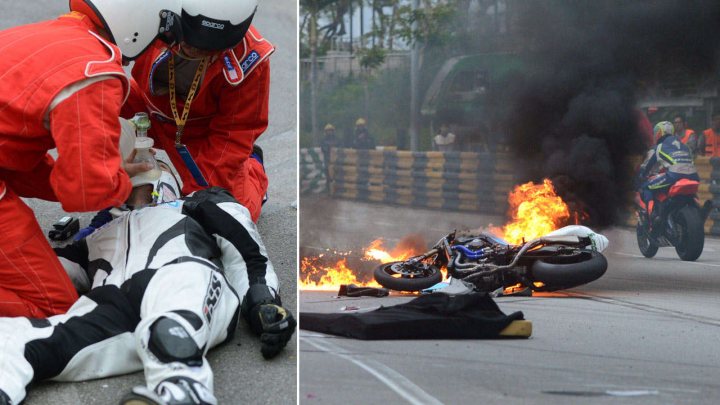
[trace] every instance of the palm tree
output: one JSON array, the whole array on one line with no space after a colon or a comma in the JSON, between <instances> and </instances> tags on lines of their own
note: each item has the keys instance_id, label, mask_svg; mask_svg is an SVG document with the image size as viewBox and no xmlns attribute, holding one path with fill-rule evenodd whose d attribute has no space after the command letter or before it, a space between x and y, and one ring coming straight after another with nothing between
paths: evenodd
<instances>
[{"instance_id":1,"label":"palm tree","mask_svg":"<svg viewBox=\"0 0 720 405\"><path fill-rule=\"evenodd\" d=\"M312 136L318 136L319 130L317 119L317 52L319 43L318 36L318 18L321 12L331 5L345 0L300 0L300 5L308 15L309 19L309 34L308 43L310 51L311 67L310 81L311 83L311 120Z\"/></svg>"}]
</instances>

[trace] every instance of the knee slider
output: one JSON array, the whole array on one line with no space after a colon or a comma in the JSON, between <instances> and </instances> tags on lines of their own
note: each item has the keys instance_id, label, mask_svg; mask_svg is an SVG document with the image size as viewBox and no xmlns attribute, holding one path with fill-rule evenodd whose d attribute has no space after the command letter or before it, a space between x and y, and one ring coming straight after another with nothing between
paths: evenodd
<instances>
[{"instance_id":1,"label":"knee slider","mask_svg":"<svg viewBox=\"0 0 720 405\"><path fill-rule=\"evenodd\" d=\"M201 366L203 351L199 348L190 334L182 324L170 318L161 317L150 326L150 337L148 345L149 350L163 363L180 362L190 366Z\"/></svg>"}]
</instances>

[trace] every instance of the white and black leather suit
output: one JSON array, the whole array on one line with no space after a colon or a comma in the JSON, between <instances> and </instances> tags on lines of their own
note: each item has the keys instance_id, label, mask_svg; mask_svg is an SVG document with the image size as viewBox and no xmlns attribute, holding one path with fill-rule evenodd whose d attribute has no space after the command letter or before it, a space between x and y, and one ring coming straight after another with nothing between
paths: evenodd
<instances>
[{"instance_id":1,"label":"white and black leather suit","mask_svg":"<svg viewBox=\"0 0 720 405\"><path fill-rule=\"evenodd\" d=\"M65 314L45 319L0 318L0 389L15 405L24 399L29 382L41 380L78 381L116 375L144 369L148 389L157 391L158 385L169 378L187 378L201 383L212 397L213 375L205 355L209 349L232 338L241 312L247 317L251 309L261 303L280 304L277 278L262 242L248 211L223 189L213 188L197 192L182 200L127 212L96 231L84 240L57 251L68 270L83 270L92 286Z\"/></svg>"}]
</instances>

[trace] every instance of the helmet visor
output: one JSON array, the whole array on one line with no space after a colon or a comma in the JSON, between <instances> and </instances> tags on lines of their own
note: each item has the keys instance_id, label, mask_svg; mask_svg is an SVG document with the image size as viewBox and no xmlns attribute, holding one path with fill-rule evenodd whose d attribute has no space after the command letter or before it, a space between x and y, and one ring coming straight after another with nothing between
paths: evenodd
<instances>
[{"instance_id":1,"label":"helmet visor","mask_svg":"<svg viewBox=\"0 0 720 405\"><path fill-rule=\"evenodd\" d=\"M162 10L160 14L160 25L158 31L158 38L170 46L171 46L182 41L183 37L182 25L180 16L173 12L168 10Z\"/></svg>"}]
</instances>

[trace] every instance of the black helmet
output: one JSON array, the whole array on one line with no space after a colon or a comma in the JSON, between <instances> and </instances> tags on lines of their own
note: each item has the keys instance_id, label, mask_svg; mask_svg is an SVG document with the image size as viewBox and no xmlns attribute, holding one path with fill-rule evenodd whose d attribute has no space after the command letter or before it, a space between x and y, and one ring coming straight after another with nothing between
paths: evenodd
<instances>
[{"instance_id":1,"label":"black helmet","mask_svg":"<svg viewBox=\"0 0 720 405\"><path fill-rule=\"evenodd\" d=\"M220 51L233 48L242 41L250 26L258 4L258 0L183 0L182 13L183 40L186 44L204 51Z\"/></svg>"}]
</instances>

